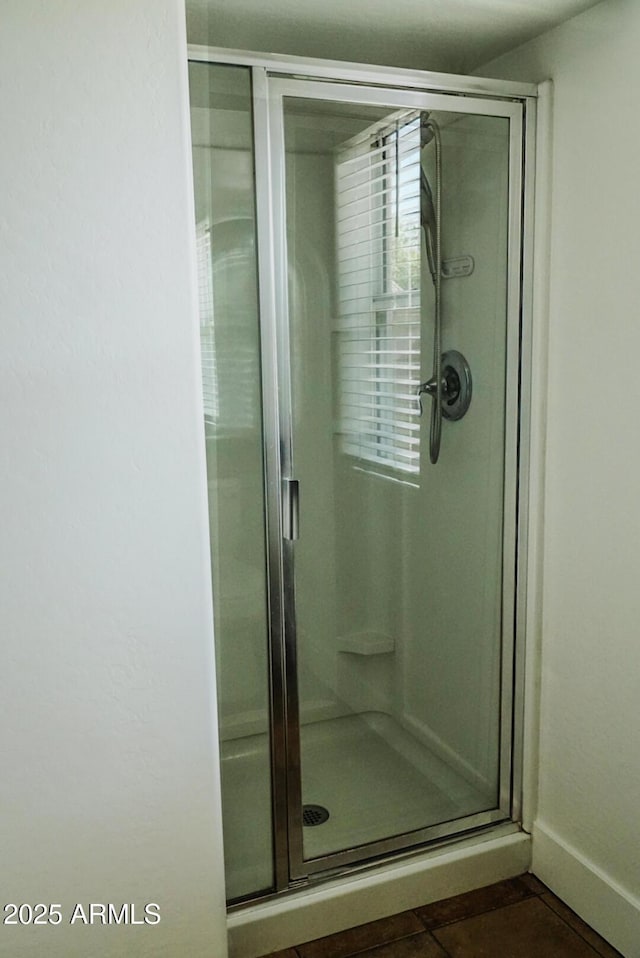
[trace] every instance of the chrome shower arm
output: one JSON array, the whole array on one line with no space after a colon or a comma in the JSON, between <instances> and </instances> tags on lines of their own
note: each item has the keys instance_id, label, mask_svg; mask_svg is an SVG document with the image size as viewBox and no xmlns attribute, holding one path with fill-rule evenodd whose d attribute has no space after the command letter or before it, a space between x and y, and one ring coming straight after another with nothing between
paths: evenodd
<instances>
[{"instance_id":1,"label":"chrome shower arm","mask_svg":"<svg viewBox=\"0 0 640 958\"><path fill-rule=\"evenodd\" d=\"M431 226L435 224L436 217L433 202L433 196L428 179L424 171L421 166L420 173L421 184L420 189L420 206L421 226L424 234L426 251L430 272L434 286L436 281L436 270L433 237Z\"/></svg>"},{"instance_id":2,"label":"chrome shower arm","mask_svg":"<svg viewBox=\"0 0 640 958\"><path fill-rule=\"evenodd\" d=\"M442 163L442 147L439 125L428 117L422 124L423 135L420 140L424 143L428 142L425 132L430 131L435 144L435 163L436 167L435 186L435 203L433 203L427 177L421 169L421 207L423 200L431 204L435 237L431 233L428 220L429 206L424 207L421 217L426 249L435 289L435 308L433 354L433 376L424 386L433 385L432 389L420 388L418 399L423 392L432 396L433 401L431 413L430 432L430 460L433 465L438 462L441 440L443 392L442 375L442 337L441 292L442 274L441 225Z\"/></svg>"}]
</instances>

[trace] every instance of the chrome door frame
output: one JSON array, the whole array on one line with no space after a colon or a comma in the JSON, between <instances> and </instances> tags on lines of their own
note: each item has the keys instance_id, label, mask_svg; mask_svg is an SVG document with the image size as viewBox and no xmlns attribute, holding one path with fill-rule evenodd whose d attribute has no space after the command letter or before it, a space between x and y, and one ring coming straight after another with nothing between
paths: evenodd
<instances>
[{"instance_id":1,"label":"chrome door frame","mask_svg":"<svg viewBox=\"0 0 640 958\"><path fill-rule=\"evenodd\" d=\"M533 84L278 55L190 45L189 60L252 68L255 163L259 296L261 328L270 635L272 792L274 815L275 892L305 883L311 875L380 857L485 827L506 817L521 818L522 788L526 585L528 477L530 433L531 327L534 168L537 86ZM285 155L275 142L275 130L282 136L282 112L278 118L271 90L292 90L299 96L306 80L322 99L344 100L347 93L357 102L429 108L510 117L507 323L507 426L505 457L505 516L503 542L502 675L500 809L448 823L306 862L302 858L299 722L295 658L292 577L292 543L283 540L282 485L291 464L291 411L288 366L281 376L283 340L288 346L288 315L286 309L286 256L278 275L275 239L285 241L284 194L280 164Z\"/></svg>"},{"instance_id":2,"label":"chrome door frame","mask_svg":"<svg viewBox=\"0 0 640 958\"><path fill-rule=\"evenodd\" d=\"M314 78L399 88L498 98L520 99L537 97L537 86L531 83L472 76L468 76L360 63L348 63L344 61L266 53L190 44L188 48L188 60L260 68L271 75L292 76L308 79Z\"/></svg>"},{"instance_id":3,"label":"chrome door frame","mask_svg":"<svg viewBox=\"0 0 640 958\"><path fill-rule=\"evenodd\" d=\"M286 193L283 102L285 97L386 106L398 108L506 117L509 121L509 209L507 259L507 337L506 356L502 606L499 786L498 807L449 823L445 823L307 860L303 854L300 731L296 665L295 574L293 542L283 540L282 585L284 634L282 638L286 693L287 752L288 848L290 880L304 881L313 874L421 844L507 819L512 815L512 761L514 698L514 654L516 506L518 467L519 347L520 335L523 132L524 109L521 102L411 90L373 87L298 77L285 77L266 71L269 184L272 201L270 255L274 257L273 291L270 301L274 311L269 319L279 363L279 407L281 464L279 478L292 475L293 462L286 225ZM279 482L271 483L280 499Z\"/></svg>"}]
</instances>

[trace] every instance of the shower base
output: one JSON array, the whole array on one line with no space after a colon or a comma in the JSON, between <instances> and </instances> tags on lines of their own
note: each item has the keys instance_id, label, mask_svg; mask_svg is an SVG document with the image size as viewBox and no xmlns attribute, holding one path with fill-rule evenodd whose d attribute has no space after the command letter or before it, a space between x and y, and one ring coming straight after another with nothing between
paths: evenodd
<instances>
[{"instance_id":1,"label":"shower base","mask_svg":"<svg viewBox=\"0 0 640 958\"><path fill-rule=\"evenodd\" d=\"M329 812L329 819L318 826L303 827L304 855L308 859L460 818L492 807L496 796L483 793L421 743L389 715L374 712L348 715L301 726L303 803L324 806ZM263 781L269 746L266 733L234 739L222 744L222 777L228 898L238 898L266 888L271 884L271 828L268 795L256 795L256 783Z\"/></svg>"}]
</instances>

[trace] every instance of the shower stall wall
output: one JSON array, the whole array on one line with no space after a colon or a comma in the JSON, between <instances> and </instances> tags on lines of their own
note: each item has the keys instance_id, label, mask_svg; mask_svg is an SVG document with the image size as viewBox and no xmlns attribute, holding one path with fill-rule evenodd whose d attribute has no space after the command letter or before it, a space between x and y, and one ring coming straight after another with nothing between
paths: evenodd
<instances>
[{"instance_id":1,"label":"shower stall wall","mask_svg":"<svg viewBox=\"0 0 640 958\"><path fill-rule=\"evenodd\" d=\"M519 819L519 782L516 606L519 446L524 425L519 376L522 309L524 132L532 112L531 89L423 74L406 75L314 61L286 61L195 49L190 66L204 405L208 469L228 897L233 903L268 895L344 868Z\"/></svg>"}]
</instances>

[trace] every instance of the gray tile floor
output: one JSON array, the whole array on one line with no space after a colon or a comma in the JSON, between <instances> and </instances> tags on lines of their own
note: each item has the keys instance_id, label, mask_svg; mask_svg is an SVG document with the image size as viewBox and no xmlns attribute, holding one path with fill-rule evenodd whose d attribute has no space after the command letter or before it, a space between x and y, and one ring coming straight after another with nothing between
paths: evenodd
<instances>
[{"instance_id":1,"label":"gray tile floor","mask_svg":"<svg viewBox=\"0 0 640 958\"><path fill-rule=\"evenodd\" d=\"M525 875L418 908L275 953L269 958L389 958L622 958L618 953L532 875Z\"/></svg>"}]
</instances>

